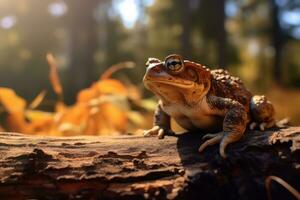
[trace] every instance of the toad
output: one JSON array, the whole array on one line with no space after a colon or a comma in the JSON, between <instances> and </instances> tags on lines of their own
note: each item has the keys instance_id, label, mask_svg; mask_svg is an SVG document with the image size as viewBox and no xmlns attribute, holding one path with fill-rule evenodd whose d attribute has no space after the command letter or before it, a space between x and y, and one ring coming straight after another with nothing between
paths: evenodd
<instances>
[{"instance_id":1,"label":"toad","mask_svg":"<svg viewBox=\"0 0 300 200\"><path fill-rule=\"evenodd\" d=\"M163 62L156 58L149 58L146 64L147 68L143 80L145 87L154 93L159 99L158 105L154 115L154 126L149 130L144 131L144 136L157 135L161 139L167 134L172 133L170 122L171 117L181 126L185 129L191 131L202 131L208 133L202 137L207 140L199 148L200 153L208 146L220 143L219 151L222 158L226 157L225 149L227 145L235 142L241 139L244 134L247 127L251 129L257 127L262 130L269 128L275 125L274 114L274 108L270 101L264 96L254 95L247 89L239 78L231 75L226 70L220 69L212 70L200 64L183 59L180 55L174 54L167 56Z\"/></svg>"}]
</instances>

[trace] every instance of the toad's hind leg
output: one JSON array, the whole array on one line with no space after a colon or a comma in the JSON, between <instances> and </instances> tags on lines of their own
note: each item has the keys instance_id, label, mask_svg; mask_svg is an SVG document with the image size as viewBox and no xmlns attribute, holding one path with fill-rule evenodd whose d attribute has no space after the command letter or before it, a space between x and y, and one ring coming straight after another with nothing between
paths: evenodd
<instances>
[{"instance_id":1,"label":"toad's hind leg","mask_svg":"<svg viewBox=\"0 0 300 200\"><path fill-rule=\"evenodd\" d=\"M250 106L250 110L252 118L254 122L250 124L250 129L252 129L257 125L258 125L260 130L264 130L264 129L272 127L275 125L275 121L274 116L275 112L274 108L272 104L265 96L256 95L251 98Z\"/></svg>"},{"instance_id":2,"label":"toad's hind leg","mask_svg":"<svg viewBox=\"0 0 300 200\"><path fill-rule=\"evenodd\" d=\"M208 101L209 105L215 110L219 113L224 113L225 115L223 123L223 132L216 134L209 134L204 136L204 138L211 138L202 144L199 149L200 152L204 150L206 147L220 142L220 146L219 150L221 157L226 158L225 150L228 145L241 139L245 131L248 120L248 116L244 106L238 102L234 100L226 98L219 97L213 96L209 96Z\"/></svg>"}]
</instances>

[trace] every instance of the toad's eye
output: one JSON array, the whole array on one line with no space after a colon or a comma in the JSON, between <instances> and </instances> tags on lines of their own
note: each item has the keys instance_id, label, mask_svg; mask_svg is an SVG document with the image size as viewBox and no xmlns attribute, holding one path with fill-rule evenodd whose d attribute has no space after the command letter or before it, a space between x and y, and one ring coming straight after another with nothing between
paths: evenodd
<instances>
[{"instance_id":1,"label":"toad's eye","mask_svg":"<svg viewBox=\"0 0 300 200\"><path fill-rule=\"evenodd\" d=\"M166 58L165 63L166 68L172 73L175 74L177 74L183 71L184 69L184 65L182 59L178 57L168 57L170 58Z\"/></svg>"}]
</instances>

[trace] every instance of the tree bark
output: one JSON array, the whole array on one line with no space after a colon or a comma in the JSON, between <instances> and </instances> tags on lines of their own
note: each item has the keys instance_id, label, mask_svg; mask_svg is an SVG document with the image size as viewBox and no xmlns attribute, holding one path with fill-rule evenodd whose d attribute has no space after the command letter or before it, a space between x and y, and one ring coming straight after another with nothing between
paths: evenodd
<instances>
[{"instance_id":1,"label":"tree bark","mask_svg":"<svg viewBox=\"0 0 300 200\"><path fill-rule=\"evenodd\" d=\"M266 178L271 175L280 177L296 189L300 191L300 127L291 127L283 129L274 129L263 132L257 131L247 132L241 141L228 146L227 150L228 158L224 159L220 158L217 145L209 147L201 154L197 151L199 146L203 141L200 133L189 133L175 137L167 136L161 141L155 137L127 136L107 136L53 137L31 136L15 133L0 133L0 199L153 199L267 199L267 191L264 186ZM273 199L293 199L292 195L280 185L272 182L270 191Z\"/></svg>"}]
</instances>

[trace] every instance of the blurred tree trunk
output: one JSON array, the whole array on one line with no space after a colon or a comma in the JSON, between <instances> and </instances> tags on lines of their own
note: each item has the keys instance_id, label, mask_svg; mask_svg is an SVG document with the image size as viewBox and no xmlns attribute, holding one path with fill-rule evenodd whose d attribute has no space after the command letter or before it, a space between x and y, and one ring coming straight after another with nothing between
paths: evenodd
<instances>
[{"instance_id":1,"label":"blurred tree trunk","mask_svg":"<svg viewBox=\"0 0 300 200\"><path fill-rule=\"evenodd\" d=\"M226 20L225 13L225 0L212 0L213 4L216 4L213 6L215 10L216 30L217 36L216 41L218 48L218 64L224 68L228 67L227 66L226 44L227 43L226 39L225 20Z\"/></svg>"},{"instance_id":2,"label":"blurred tree trunk","mask_svg":"<svg viewBox=\"0 0 300 200\"><path fill-rule=\"evenodd\" d=\"M94 77L93 73L95 65L93 57L97 47L97 36L96 23L93 17L94 10L97 4L98 0L92 0L84 2L77 0L74 0L67 2L69 7L69 17L70 23L69 27L70 35L70 81L72 84L71 91L71 95L73 99L79 90L88 86L92 81Z\"/></svg>"},{"instance_id":3,"label":"blurred tree trunk","mask_svg":"<svg viewBox=\"0 0 300 200\"><path fill-rule=\"evenodd\" d=\"M133 54L135 54L135 58L137 65L144 66L145 64L145 52L148 52L149 54L148 49L147 42L146 38L148 38L147 28L145 23L146 19L146 6L144 1L138 1L139 15L138 19L136 23L136 30L135 32L137 40L137 43L140 49L142 49L145 51L137 51ZM140 67L137 69L136 69L138 74L141 75L144 73L144 68ZM135 77L131 77L136 79L136 77L136 75L134 75Z\"/></svg>"},{"instance_id":4,"label":"blurred tree trunk","mask_svg":"<svg viewBox=\"0 0 300 200\"><path fill-rule=\"evenodd\" d=\"M273 80L275 80L278 85L282 85L283 84L282 75L282 71L281 60L282 50L284 43L284 38L281 27L280 28L279 17L279 8L276 2L276 0L272 0L271 3L272 13L273 17L272 18L272 32L273 46L275 51L274 60Z\"/></svg>"},{"instance_id":5,"label":"blurred tree trunk","mask_svg":"<svg viewBox=\"0 0 300 200\"><path fill-rule=\"evenodd\" d=\"M216 50L217 57L215 61L220 67L226 68L227 63L227 59L226 50L227 40L225 26L226 17L225 14L225 0L202 0L201 2L201 6L199 11L200 13L200 17L203 17L201 27L203 35L206 39L208 39L213 42Z\"/></svg>"},{"instance_id":6,"label":"blurred tree trunk","mask_svg":"<svg viewBox=\"0 0 300 200\"><path fill-rule=\"evenodd\" d=\"M191 13L190 4L190 0L182 0L180 1L181 7L181 24L182 28L181 41L181 55L186 58L189 58L191 55L191 43L190 39L191 35Z\"/></svg>"}]
</instances>

